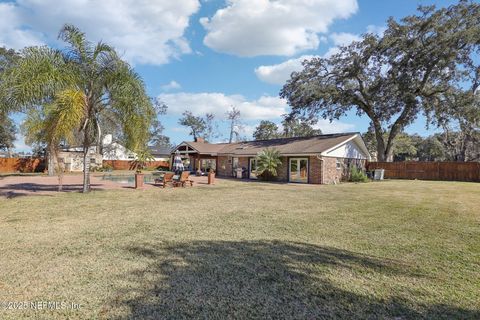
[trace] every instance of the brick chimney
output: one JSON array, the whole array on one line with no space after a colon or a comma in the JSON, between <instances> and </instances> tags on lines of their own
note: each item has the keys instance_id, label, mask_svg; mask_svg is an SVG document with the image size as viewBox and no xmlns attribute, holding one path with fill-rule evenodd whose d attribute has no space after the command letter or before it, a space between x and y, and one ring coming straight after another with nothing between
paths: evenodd
<instances>
[{"instance_id":1,"label":"brick chimney","mask_svg":"<svg viewBox=\"0 0 480 320\"><path fill-rule=\"evenodd\" d=\"M205 143L205 142L204 138L198 137L196 137L195 140L195 142L204 143Z\"/></svg>"}]
</instances>

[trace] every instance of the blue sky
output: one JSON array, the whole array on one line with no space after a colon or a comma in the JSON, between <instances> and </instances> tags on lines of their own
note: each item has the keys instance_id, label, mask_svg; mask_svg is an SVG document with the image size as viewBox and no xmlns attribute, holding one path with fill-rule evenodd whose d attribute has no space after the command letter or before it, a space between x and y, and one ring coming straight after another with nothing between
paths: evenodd
<instances>
[{"instance_id":1,"label":"blue sky","mask_svg":"<svg viewBox=\"0 0 480 320\"><path fill-rule=\"evenodd\" d=\"M347 44L365 32L381 32L390 16L398 18L414 13L418 5L449 6L457 1L439 0L388 0L234 0L116 1L112 0L98 1L74 0L63 3L52 0L24 0L15 2L0 1L0 45L17 49L30 45L62 45L55 39L62 23L73 23L86 32L88 38L94 41L102 40L116 47L123 57L131 63L144 79L149 94L166 102L169 107L167 115L160 118L174 144L189 139L188 130L177 125L179 115L187 109L197 114L212 112L216 115L220 135L216 140L227 139L225 112L233 105L240 109L243 119L243 136L250 138L255 126L262 120L282 121L280 115L288 111L288 105L278 98L278 94L289 73L299 68L299 62L305 57L331 54L338 45ZM335 122L321 121L316 125L325 132L364 131L368 128L368 119L358 117L353 113ZM419 118L406 132L428 135L424 118ZM27 149L20 134L15 148L19 151ZM15 120L20 123L23 116L15 115Z\"/></svg>"}]
</instances>

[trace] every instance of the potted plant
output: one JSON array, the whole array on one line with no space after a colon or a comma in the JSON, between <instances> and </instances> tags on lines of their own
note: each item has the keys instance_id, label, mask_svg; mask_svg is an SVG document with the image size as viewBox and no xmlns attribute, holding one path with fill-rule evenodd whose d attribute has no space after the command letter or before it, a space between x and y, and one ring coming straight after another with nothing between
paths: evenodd
<instances>
[{"instance_id":1,"label":"potted plant","mask_svg":"<svg viewBox=\"0 0 480 320\"><path fill-rule=\"evenodd\" d=\"M208 173L208 184L214 184L215 182L215 173L214 169L210 168L209 172Z\"/></svg>"},{"instance_id":2,"label":"potted plant","mask_svg":"<svg viewBox=\"0 0 480 320\"><path fill-rule=\"evenodd\" d=\"M136 172L135 175L135 189L142 188L144 184L144 175L142 172L147 166L148 161L153 161L154 159L150 152L147 148L144 148L137 152L137 157L135 161Z\"/></svg>"}]
</instances>

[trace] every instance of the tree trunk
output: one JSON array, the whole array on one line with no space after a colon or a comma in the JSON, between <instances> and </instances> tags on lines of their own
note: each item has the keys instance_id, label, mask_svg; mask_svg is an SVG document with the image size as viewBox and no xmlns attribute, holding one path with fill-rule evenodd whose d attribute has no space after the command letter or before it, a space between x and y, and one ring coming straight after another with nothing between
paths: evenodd
<instances>
[{"instance_id":1,"label":"tree trunk","mask_svg":"<svg viewBox=\"0 0 480 320\"><path fill-rule=\"evenodd\" d=\"M233 138L233 134L234 128L233 121L232 119L230 130L229 143L232 143Z\"/></svg>"},{"instance_id":2,"label":"tree trunk","mask_svg":"<svg viewBox=\"0 0 480 320\"><path fill-rule=\"evenodd\" d=\"M61 163L59 160L59 156L58 149L55 149L54 152L56 162L57 166L58 185L58 190L59 192L63 190L63 184L64 168L64 164L63 160Z\"/></svg>"},{"instance_id":3,"label":"tree trunk","mask_svg":"<svg viewBox=\"0 0 480 320\"><path fill-rule=\"evenodd\" d=\"M54 176L55 174L55 160L56 152L54 147L50 145L47 147L48 153L47 152L48 166L48 176Z\"/></svg>"},{"instance_id":4,"label":"tree trunk","mask_svg":"<svg viewBox=\"0 0 480 320\"><path fill-rule=\"evenodd\" d=\"M384 139L383 130L380 124L375 122L373 122L374 131L376 140L377 150L377 161L381 162L386 161L386 156L385 143Z\"/></svg>"},{"instance_id":5,"label":"tree trunk","mask_svg":"<svg viewBox=\"0 0 480 320\"><path fill-rule=\"evenodd\" d=\"M83 163L83 193L88 193L90 190L90 163L89 152L89 148L87 144L84 144Z\"/></svg>"}]
</instances>

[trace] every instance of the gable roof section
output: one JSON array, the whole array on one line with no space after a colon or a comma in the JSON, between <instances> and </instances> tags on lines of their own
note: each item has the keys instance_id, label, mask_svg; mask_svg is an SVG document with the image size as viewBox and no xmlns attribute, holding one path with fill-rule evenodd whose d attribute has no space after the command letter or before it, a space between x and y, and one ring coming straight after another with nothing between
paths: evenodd
<instances>
[{"instance_id":1,"label":"gable roof section","mask_svg":"<svg viewBox=\"0 0 480 320\"><path fill-rule=\"evenodd\" d=\"M218 155L247 156L254 156L266 148L275 148L283 155L306 155L321 154L325 155L325 152L332 150L351 140L355 140L362 150L367 150L360 145L364 144L358 132L349 133L327 134L310 137L282 138L276 139L252 141L233 143L224 143L214 144L199 142L184 142L178 146L183 146L187 145L196 151L201 154Z\"/></svg>"},{"instance_id":2,"label":"gable roof section","mask_svg":"<svg viewBox=\"0 0 480 320\"><path fill-rule=\"evenodd\" d=\"M201 154L205 154L214 155L218 154L221 149L227 145L229 144L227 143L211 144L210 143L198 142L187 142L185 141L172 150L172 153L176 151L179 147L184 146L188 146L197 152Z\"/></svg>"}]
</instances>

